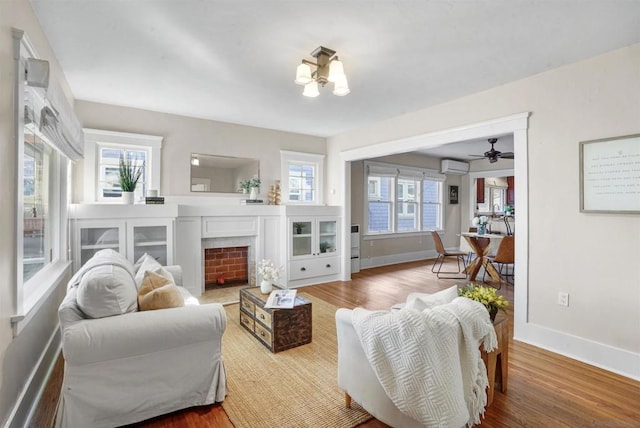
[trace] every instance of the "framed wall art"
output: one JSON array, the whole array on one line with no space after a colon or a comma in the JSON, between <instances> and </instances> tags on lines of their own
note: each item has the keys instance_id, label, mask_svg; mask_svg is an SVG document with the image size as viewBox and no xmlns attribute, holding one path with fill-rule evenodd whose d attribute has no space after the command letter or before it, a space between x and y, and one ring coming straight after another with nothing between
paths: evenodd
<instances>
[{"instance_id":1,"label":"framed wall art","mask_svg":"<svg viewBox=\"0 0 640 428\"><path fill-rule=\"evenodd\" d=\"M586 213L611 213L640 214L640 134L580 142L579 146L580 154L580 211Z\"/></svg>"},{"instance_id":2,"label":"framed wall art","mask_svg":"<svg viewBox=\"0 0 640 428\"><path fill-rule=\"evenodd\" d=\"M458 204L458 199L459 191L458 186L454 185L450 185L449 188L449 203L452 204Z\"/></svg>"}]
</instances>

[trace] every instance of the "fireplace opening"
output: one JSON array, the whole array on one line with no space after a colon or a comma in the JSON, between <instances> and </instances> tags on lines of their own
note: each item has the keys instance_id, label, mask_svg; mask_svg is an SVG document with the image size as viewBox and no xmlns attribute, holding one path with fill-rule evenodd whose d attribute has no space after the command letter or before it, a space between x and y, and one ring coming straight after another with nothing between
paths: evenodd
<instances>
[{"instance_id":1,"label":"fireplace opening","mask_svg":"<svg viewBox=\"0 0 640 428\"><path fill-rule=\"evenodd\" d=\"M205 279L205 290L249 284L248 265L248 260L249 246L234 246L236 247L212 248L207 248L204 250L205 254L204 279Z\"/></svg>"}]
</instances>

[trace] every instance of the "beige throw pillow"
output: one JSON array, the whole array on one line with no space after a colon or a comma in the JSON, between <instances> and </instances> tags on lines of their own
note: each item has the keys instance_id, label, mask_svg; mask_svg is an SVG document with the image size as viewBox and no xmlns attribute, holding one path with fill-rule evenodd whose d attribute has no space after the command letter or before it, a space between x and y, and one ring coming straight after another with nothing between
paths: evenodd
<instances>
[{"instance_id":1,"label":"beige throw pillow","mask_svg":"<svg viewBox=\"0 0 640 428\"><path fill-rule=\"evenodd\" d=\"M146 271L142 283L138 292L138 305L140 311L171 308L184 306L184 299L177 286L169 279L153 271Z\"/></svg>"}]
</instances>

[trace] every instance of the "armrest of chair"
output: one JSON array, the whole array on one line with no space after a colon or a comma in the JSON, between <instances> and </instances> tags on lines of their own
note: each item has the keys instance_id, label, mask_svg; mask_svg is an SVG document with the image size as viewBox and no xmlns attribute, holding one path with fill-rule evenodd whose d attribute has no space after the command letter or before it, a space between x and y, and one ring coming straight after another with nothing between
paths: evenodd
<instances>
[{"instance_id":1,"label":"armrest of chair","mask_svg":"<svg viewBox=\"0 0 640 428\"><path fill-rule=\"evenodd\" d=\"M340 388L351 395L358 400L359 396L355 391L364 388L368 388L367 384L374 383L380 388L378 380L372 369L363 349L359 338L353 326L352 319L352 310L341 308L335 314L336 321L338 352L338 384Z\"/></svg>"},{"instance_id":2,"label":"armrest of chair","mask_svg":"<svg viewBox=\"0 0 640 428\"><path fill-rule=\"evenodd\" d=\"M226 314L221 304L207 304L203 305L137 312L97 319L85 319L65 326L62 333L62 344L64 357L67 364L74 365L81 365L147 354L169 349L183 347L202 342L212 341L220 341L226 328Z\"/></svg>"}]
</instances>

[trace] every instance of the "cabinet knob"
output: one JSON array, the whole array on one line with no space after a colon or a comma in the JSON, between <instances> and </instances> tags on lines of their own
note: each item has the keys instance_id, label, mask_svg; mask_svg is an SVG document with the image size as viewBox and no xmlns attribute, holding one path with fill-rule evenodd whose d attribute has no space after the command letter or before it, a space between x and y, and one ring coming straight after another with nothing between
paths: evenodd
<instances>
[{"instance_id":1,"label":"cabinet knob","mask_svg":"<svg viewBox=\"0 0 640 428\"><path fill-rule=\"evenodd\" d=\"M260 334L263 338L265 335L266 334L262 331L261 330Z\"/></svg>"},{"instance_id":2,"label":"cabinet knob","mask_svg":"<svg viewBox=\"0 0 640 428\"><path fill-rule=\"evenodd\" d=\"M306 269L307 268L303 267L299 270L304 271L306 271Z\"/></svg>"},{"instance_id":3,"label":"cabinet knob","mask_svg":"<svg viewBox=\"0 0 640 428\"><path fill-rule=\"evenodd\" d=\"M326 268L330 268L331 266L331 264L326 264Z\"/></svg>"},{"instance_id":4,"label":"cabinet knob","mask_svg":"<svg viewBox=\"0 0 640 428\"><path fill-rule=\"evenodd\" d=\"M265 318L264 314L260 314L260 318L264 320Z\"/></svg>"}]
</instances>

